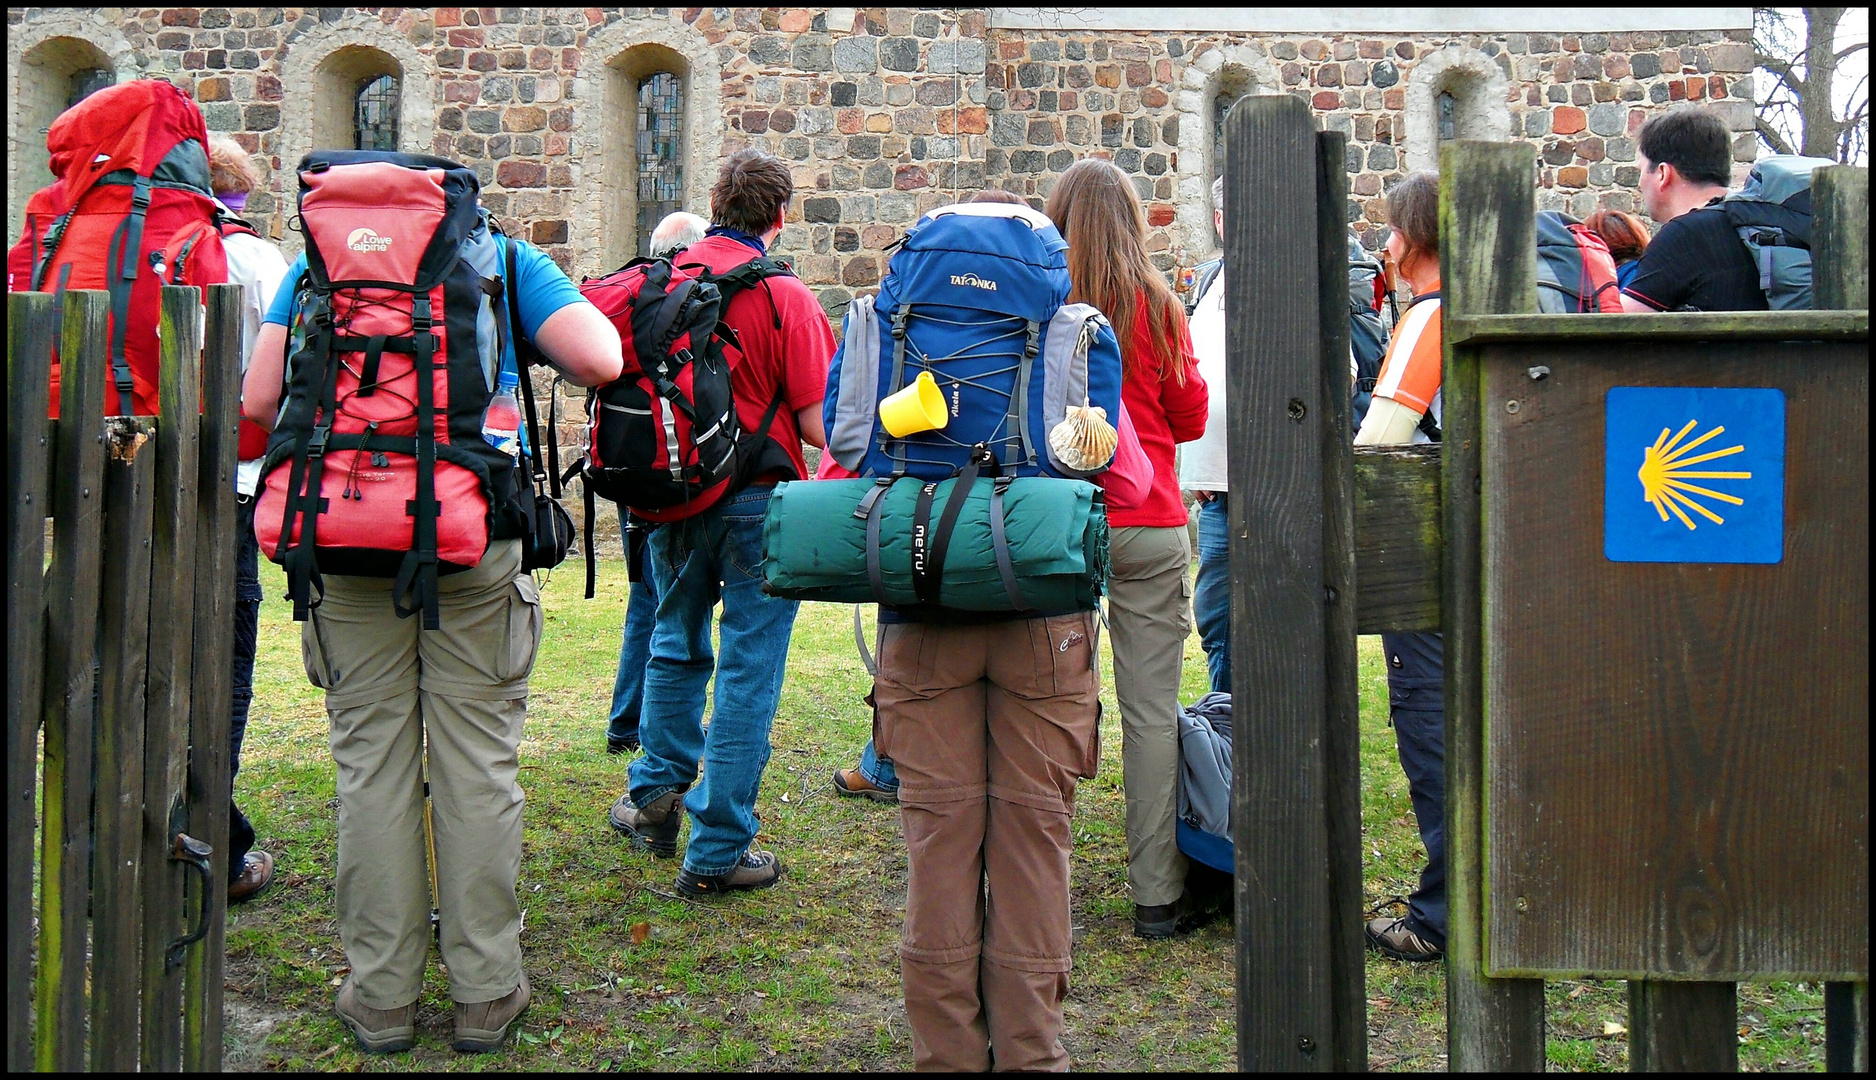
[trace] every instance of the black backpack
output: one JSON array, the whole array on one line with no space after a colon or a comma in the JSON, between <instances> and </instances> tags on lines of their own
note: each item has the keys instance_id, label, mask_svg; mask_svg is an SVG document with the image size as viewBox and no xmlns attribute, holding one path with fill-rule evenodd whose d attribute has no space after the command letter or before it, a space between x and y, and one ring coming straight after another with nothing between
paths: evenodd
<instances>
[{"instance_id":1,"label":"black backpack","mask_svg":"<svg viewBox=\"0 0 1876 1080\"><path fill-rule=\"evenodd\" d=\"M1348 237L1348 267L1351 352L1355 367L1352 404L1353 428L1358 432L1370 405L1387 347L1388 332L1381 313L1381 299L1386 289L1381 262L1366 251L1352 232Z\"/></svg>"}]
</instances>

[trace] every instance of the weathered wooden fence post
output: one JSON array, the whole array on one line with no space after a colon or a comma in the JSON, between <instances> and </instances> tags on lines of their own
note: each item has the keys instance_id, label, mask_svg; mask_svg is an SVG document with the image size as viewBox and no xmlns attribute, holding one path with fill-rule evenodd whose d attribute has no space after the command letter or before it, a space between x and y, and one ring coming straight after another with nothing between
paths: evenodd
<instances>
[{"instance_id":1,"label":"weathered wooden fence post","mask_svg":"<svg viewBox=\"0 0 1876 1080\"><path fill-rule=\"evenodd\" d=\"M1450 332L1446 337L1442 392L1442 481L1445 553L1442 601L1445 659L1445 775L1448 913L1447 998L1449 1067L1456 1071L1543 1071L1545 1063L1543 981L1532 979L1492 979L1484 976L1485 940L1483 633L1481 591L1481 374L1475 353L1454 350ZM1448 326L1458 316L1537 312L1534 201L1535 150L1530 145L1462 142L1442 146L1439 214L1442 261L1442 314Z\"/></svg>"},{"instance_id":2,"label":"weathered wooden fence post","mask_svg":"<svg viewBox=\"0 0 1876 1080\"><path fill-rule=\"evenodd\" d=\"M163 294L159 395L156 495L150 586L151 619L144 768L143 845L143 898L145 921L143 944L142 1070L177 1072L181 1067L182 967L171 962L168 945L186 934L184 866L170 858L176 835L188 828L184 810L191 685L199 456L202 344L200 292L195 288L166 287Z\"/></svg>"},{"instance_id":3,"label":"weathered wooden fence post","mask_svg":"<svg viewBox=\"0 0 1876 1080\"><path fill-rule=\"evenodd\" d=\"M1228 319L1229 457L1233 682L1257 707L1256 722L1240 724L1234 743L1234 827L1237 855L1238 1033L1241 1068L1262 1070L1366 1069L1366 1035L1360 931L1359 782L1353 661L1355 642L1352 494L1346 330L1345 183L1341 136L1318 134L1308 104L1286 95L1245 98L1228 115L1225 226Z\"/></svg>"},{"instance_id":4,"label":"weathered wooden fence post","mask_svg":"<svg viewBox=\"0 0 1876 1080\"><path fill-rule=\"evenodd\" d=\"M202 356L202 404L199 467L197 487L198 511L193 625L188 796L190 834L213 847L205 908L209 925L205 938L191 949L186 960L183 1031L183 1068L190 1071L220 1071L223 1035L223 972L230 788L228 747L238 513L234 486L240 411L241 285L216 285L207 287L207 339Z\"/></svg>"},{"instance_id":5,"label":"weathered wooden fence post","mask_svg":"<svg viewBox=\"0 0 1876 1080\"><path fill-rule=\"evenodd\" d=\"M96 726L92 877L91 1068L96 1071L134 1072L139 1062L138 1041L142 930L140 882L143 805L143 753L150 610L151 533L155 496L155 421L147 417L107 417L103 565L100 601L100 712Z\"/></svg>"},{"instance_id":6,"label":"weathered wooden fence post","mask_svg":"<svg viewBox=\"0 0 1876 1080\"><path fill-rule=\"evenodd\" d=\"M1869 170L1840 166L1821 170L1814 176L1814 304L1820 310L1867 310L1869 306ZM1868 983L1831 982L1826 984L1826 1063L1829 1071L1868 1071L1869 1021Z\"/></svg>"},{"instance_id":7,"label":"weathered wooden fence post","mask_svg":"<svg viewBox=\"0 0 1876 1080\"><path fill-rule=\"evenodd\" d=\"M33 942L32 897L37 745L45 692L44 523L49 512L47 470L51 426L47 420L50 359L59 331L51 295L16 293L8 296L7 449L8 464L7 811L6 883L7 1071L20 1072L33 1068L34 1055L28 1029L32 997L25 989L31 979Z\"/></svg>"},{"instance_id":8,"label":"weathered wooden fence post","mask_svg":"<svg viewBox=\"0 0 1876 1080\"><path fill-rule=\"evenodd\" d=\"M48 624L43 761L41 888L37 992L37 1067L43 1070L82 1071L85 1067L87 918L90 899L92 774L103 511L104 415L108 298L102 291L75 291L65 294L61 349L60 420L53 498L54 551L46 592Z\"/></svg>"}]
</instances>

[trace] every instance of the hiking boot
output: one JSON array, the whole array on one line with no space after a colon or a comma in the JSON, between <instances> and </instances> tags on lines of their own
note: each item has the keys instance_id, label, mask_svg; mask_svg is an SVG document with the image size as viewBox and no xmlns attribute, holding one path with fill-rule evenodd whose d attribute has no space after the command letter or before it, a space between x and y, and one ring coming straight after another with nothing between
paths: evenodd
<instances>
[{"instance_id":1,"label":"hiking boot","mask_svg":"<svg viewBox=\"0 0 1876 1080\"><path fill-rule=\"evenodd\" d=\"M897 789L883 789L871 783L858 768L836 769L832 775L832 783L838 795L848 797L861 797L879 802L898 803Z\"/></svg>"},{"instance_id":2,"label":"hiking boot","mask_svg":"<svg viewBox=\"0 0 1876 1080\"><path fill-rule=\"evenodd\" d=\"M608 737L606 751L607 755L619 755L640 749L641 745L639 736L635 733L621 738Z\"/></svg>"},{"instance_id":3,"label":"hiking boot","mask_svg":"<svg viewBox=\"0 0 1876 1080\"><path fill-rule=\"evenodd\" d=\"M349 977L342 983L334 1002L334 1012L355 1037L361 1049L366 1053L379 1054L410 1050L414 1044L415 1001L396 1009L382 1010L370 1007L359 1000L353 980Z\"/></svg>"},{"instance_id":4,"label":"hiking boot","mask_svg":"<svg viewBox=\"0 0 1876 1080\"><path fill-rule=\"evenodd\" d=\"M1435 945L1408 928L1405 916L1396 918L1376 918L1366 924L1364 936L1369 947L1392 959L1413 962L1437 961L1443 959L1443 948Z\"/></svg>"},{"instance_id":5,"label":"hiking boot","mask_svg":"<svg viewBox=\"0 0 1876 1080\"><path fill-rule=\"evenodd\" d=\"M527 1008L531 1001L531 988L524 972L518 986L506 996L491 1001L467 1004L455 1002L452 1047L459 1052L471 1053L490 1052L499 1049L513 1023Z\"/></svg>"},{"instance_id":6,"label":"hiking boot","mask_svg":"<svg viewBox=\"0 0 1876 1080\"><path fill-rule=\"evenodd\" d=\"M758 850L752 846L743 853L737 864L729 873L709 876L696 874L686 869L681 869L676 881L678 891L688 896L697 897L733 891L763 888L773 884L781 877L782 868L778 858L774 854Z\"/></svg>"},{"instance_id":7,"label":"hiking boot","mask_svg":"<svg viewBox=\"0 0 1876 1080\"><path fill-rule=\"evenodd\" d=\"M1134 905L1134 936L1146 939L1165 939L1191 932L1211 922L1224 912L1222 907L1206 907L1196 903L1191 892L1184 892L1175 903L1160 905Z\"/></svg>"},{"instance_id":8,"label":"hiking boot","mask_svg":"<svg viewBox=\"0 0 1876 1080\"><path fill-rule=\"evenodd\" d=\"M615 802L608 813L609 822L615 830L629 837L634 844L648 848L654 855L667 858L675 856L678 836L683 819L682 791L666 792L642 809L633 804L629 791Z\"/></svg>"},{"instance_id":9,"label":"hiking boot","mask_svg":"<svg viewBox=\"0 0 1876 1080\"><path fill-rule=\"evenodd\" d=\"M262 850L251 850L245 855L241 872L229 886L227 892L227 903L232 905L246 902L259 896L271 886L275 878L275 863L270 853Z\"/></svg>"}]
</instances>

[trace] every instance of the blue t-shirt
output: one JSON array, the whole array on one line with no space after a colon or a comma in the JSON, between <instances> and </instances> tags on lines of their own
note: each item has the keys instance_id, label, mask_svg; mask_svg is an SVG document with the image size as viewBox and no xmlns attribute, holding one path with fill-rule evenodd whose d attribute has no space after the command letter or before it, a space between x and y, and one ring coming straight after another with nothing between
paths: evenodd
<instances>
[{"instance_id":1,"label":"blue t-shirt","mask_svg":"<svg viewBox=\"0 0 1876 1080\"><path fill-rule=\"evenodd\" d=\"M579 290L550 258L532 244L502 236L497 241L515 245L516 305L522 331L531 341L546 320L561 308L584 299ZM263 322L291 328L298 313L297 289L308 267L303 252L291 265L276 292ZM512 340L504 333L504 349L500 365L502 372L517 372L517 363ZM523 453L532 451L524 423L519 438Z\"/></svg>"},{"instance_id":2,"label":"blue t-shirt","mask_svg":"<svg viewBox=\"0 0 1876 1080\"><path fill-rule=\"evenodd\" d=\"M566 305L584 300L579 289L544 252L527 242L499 236L498 242L515 245L517 312L523 332L531 341L547 319ZM290 266L265 317L266 323L291 327L298 312L297 288L306 270L306 259L303 252ZM515 371L515 364L512 342L507 342L502 360L503 370Z\"/></svg>"}]
</instances>

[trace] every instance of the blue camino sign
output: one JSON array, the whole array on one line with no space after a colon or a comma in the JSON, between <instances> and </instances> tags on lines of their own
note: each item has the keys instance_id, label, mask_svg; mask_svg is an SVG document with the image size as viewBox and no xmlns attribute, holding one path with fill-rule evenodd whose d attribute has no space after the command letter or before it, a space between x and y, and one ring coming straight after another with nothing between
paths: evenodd
<instances>
[{"instance_id":1,"label":"blue camino sign","mask_svg":"<svg viewBox=\"0 0 1876 1080\"><path fill-rule=\"evenodd\" d=\"M1782 561L1785 457L1785 396L1781 390L1692 387L1611 387L1606 396L1605 497L1605 557L1619 562L1776 563Z\"/></svg>"}]
</instances>

